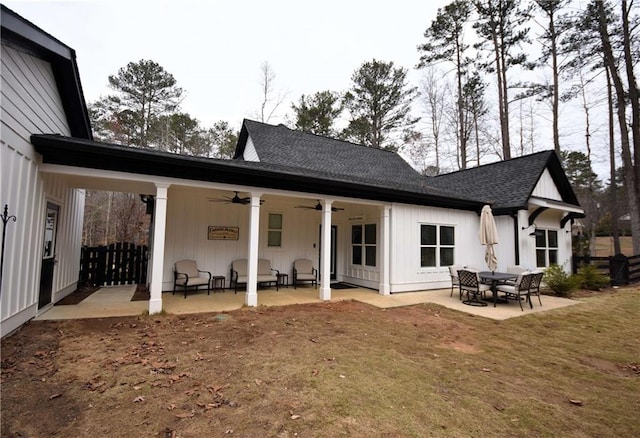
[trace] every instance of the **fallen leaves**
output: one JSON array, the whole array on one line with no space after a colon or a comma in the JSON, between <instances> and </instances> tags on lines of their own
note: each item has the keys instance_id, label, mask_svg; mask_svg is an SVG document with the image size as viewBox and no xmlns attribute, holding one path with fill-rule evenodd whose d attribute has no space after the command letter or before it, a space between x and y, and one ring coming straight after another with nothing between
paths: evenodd
<instances>
[{"instance_id":1,"label":"fallen leaves","mask_svg":"<svg viewBox=\"0 0 640 438\"><path fill-rule=\"evenodd\" d=\"M176 417L180 419L190 418L194 417L194 413L192 412L183 412L185 413L175 414L175 418Z\"/></svg>"},{"instance_id":2,"label":"fallen leaves","mask_svg":"<svg viewBox=\"0 0 640 438\"><path fill-rule=\"evenodd\" d=\"M93 377L90 381L85 383L83 387L91 391L98 391L102 393L103 392L107 389L105 385L106 385L106 381L102 380L100 375L98 375Z\"/></svg>"},{"instance_id":3,"label":"fallen leaves","mask_svg":"<svg viewBox=\"0 0 640 438\"><path fill-rule=\"evenodd\" d=\"M295 420L296 420L300 418L301 418L301 416L296 414L291 410L289 411L290 419Z\"/></svg>"}]
</instances>

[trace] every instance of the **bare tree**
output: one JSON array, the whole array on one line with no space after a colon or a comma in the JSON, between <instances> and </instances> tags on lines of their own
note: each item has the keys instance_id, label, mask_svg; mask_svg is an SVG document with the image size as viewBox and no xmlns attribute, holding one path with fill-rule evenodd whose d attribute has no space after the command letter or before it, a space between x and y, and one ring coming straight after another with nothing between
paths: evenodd
<instances>
[{"instance_id":1,"label":"bare tree","mask_svg":"<svg viewBox=\"0 0 640 438\"><path fill-rule=\"evenodd\" d=\"M420 96L419 100L422 106L425 115L426 133L425 139L433 148L435 155L435 167L440 170L440 144L442 140L442 135L445 105L445 100L449 86L442 76L441 72L436 67L431 66L426 68L420 87ZM421 143L422 147L426 148L426 144ZM413 151L416 155L420 155L417 151ZM424 153L423 157L426 157L426 150Z\"/></svg>"},{"instance_id":2,"label":"bare tree","mask_svg":"<svg viewBox=\"0 0 640 438\"><path fill-rule=\"evenodd\" d=\"M276 111L286 98L287 93L285 93L280 90L276 92L275 89L275 79L276 75L268 61L264 61L260 66L260 83L262 95L262 100L259 112L259 118L261 122L268 123Z\"/></svg>"}]
</instances>

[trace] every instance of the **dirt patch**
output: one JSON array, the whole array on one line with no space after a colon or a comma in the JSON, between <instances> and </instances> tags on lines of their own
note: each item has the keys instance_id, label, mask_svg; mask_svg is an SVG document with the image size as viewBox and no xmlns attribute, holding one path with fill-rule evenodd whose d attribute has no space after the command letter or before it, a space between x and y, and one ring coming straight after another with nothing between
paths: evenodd
<instances>
[{"instance_id":1,"label":"dirt patch","mask_svg":"<svg viewBox=\"0 0 640 438\"><path fill-rule=\"evenodd\" d=\"M597 370L602 373L622 377L640 377L640 363L617 363L599 358L593 358L592 357L579 359L581 363Z\"/></svg>"},{"instance_id":2,"label":"dirt patch","mask_svg":"<svg viewBox=\"0 0 640 438\"><path fill-rule=\"evenodd\" d=\"M61 300L55 303L56 306L61 305L75 305L79 303L91 295L95 292L100 289L100 287L91 285L87 283L83 283L85 284L80 285L76 290Z\"/></svg>"},{"instance_id":3,"label":"dirt patch","mask_svg":"<svg viewBox=\"0 0 640 438\"><path fill-rule=\"evenodd\" d=\"M2 437L97 436L194 437L209 436L257 437L334 436L408 437L413 436L555 436L572 429L576 436L639 436L636 414L627 408L640 402L633 380L618 377L637 375L638 363L630 353L639 349L632 323L637 317L635 293L614 294L615 299L591 300L593 304L539 317L522 318L501 322L489 321L430 304L384 309L353 301L272 307L245 308L231 312L184 315L165 315L58 321L32 321L1 341ZM590 331L580 327L597 319L603 326L620 325L616 330ZM540 423L540 410L519 409L523 401L554 413ZM621 364L605 362L604 357L621 357ZM584 372L586 366L603 370L597 374ZM582 401L578 408L567 401L568 397ZM623 346L616 341L621 335L627 340ZM582 362L565 357L587 357ZM515 384L510 376L518 369Z\"/></svg>"}]
</instances>

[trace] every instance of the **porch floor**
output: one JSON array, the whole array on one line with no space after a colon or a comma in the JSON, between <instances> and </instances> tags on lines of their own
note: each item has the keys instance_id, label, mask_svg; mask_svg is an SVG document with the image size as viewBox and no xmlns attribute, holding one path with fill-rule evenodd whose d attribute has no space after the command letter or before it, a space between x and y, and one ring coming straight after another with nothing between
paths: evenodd
<instances>
[{"instance_id":1,"label":"porch floor","mask_svg":"<svg viewBox=\"0 0 640 438\"><path fill-rule=\"evenodd\" d=\"M356 300L380 308L389 308L428 303L438 304L451 309L496 320L502 320L563 307L579 303L579 301L550 296L542 296L542 307L535 296L533 310L526 304L523 312L517 302L511 301L507 304L499 304L494 308L490 302L487 307L477 307L465 305L459 300L456 292L450 297L450 289L446 289L401 293L384 296L372 290L363 288L332 289L330 301ZM114 286L102 288L78 304L49 307L34 319L39 320L50 320L128 316L142 315L148 308L148 301L131 301L136 286ZM164 292L162 296L164 311L171 314L182 314L231 311L244 307L245 291L236 293L228 289L223 292L218 292L207 295L206 291L190 292L185 300L183 293ZM311 287L303 287L296 289L290 288L258 290L258 306L281 306L293 304L320 303L319 290Z\"/></svg>"}]
</instances>

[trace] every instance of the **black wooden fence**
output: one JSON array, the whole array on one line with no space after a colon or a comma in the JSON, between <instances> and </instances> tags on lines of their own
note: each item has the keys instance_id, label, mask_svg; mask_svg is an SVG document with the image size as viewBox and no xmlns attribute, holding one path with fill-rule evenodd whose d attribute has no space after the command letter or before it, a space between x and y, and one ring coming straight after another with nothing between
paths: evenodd
<instances>
[{"instance_id":1,"label":"black wooden fence","mask_svg":"<svg viewBox=\"0 0 640 438\"><path fill-rule=\"evenodd\" d=\"M81 252L79 283L87 282L95 286L133 284L146 284L148 257L148 246L138 246L132 243L116 243L106 246L91 247L83 246Z\"/></svg>"},{"instance_id":2,"label":"black wooden fence","mask_svg":"<svg viewBox=\"0 0 640 438\"><path fill-rule=\"evenodd\" d=\"M612 285L623 285L631 283L640 282L640 255L636 255L629 257L619 254L614 256L604 257L580 256L573 255L573 274L577 273L578 269L581 265L588 264L594 265L599 272L610 277Z\"/></svg>"}]
</instances>

